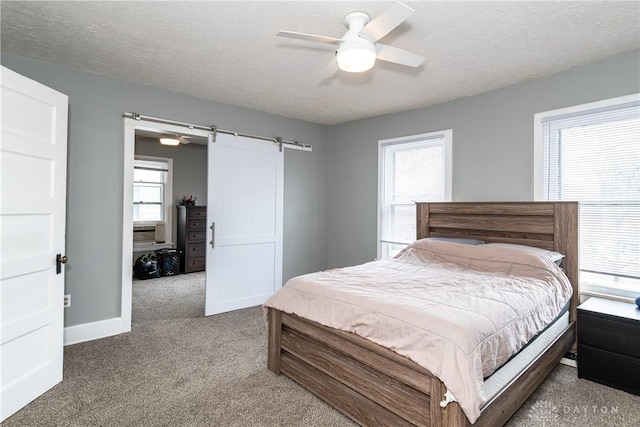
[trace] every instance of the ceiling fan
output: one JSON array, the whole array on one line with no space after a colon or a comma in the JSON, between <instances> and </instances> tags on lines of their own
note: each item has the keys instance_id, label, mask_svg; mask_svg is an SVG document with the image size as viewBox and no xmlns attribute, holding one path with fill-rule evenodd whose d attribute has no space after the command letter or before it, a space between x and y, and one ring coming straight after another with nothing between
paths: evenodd
<instances>
[{"instance_id":1,"label":"ceiling fan","mask_svg":"<svg viewBox=\"0 0 640 427\"><path fill-rule=\"evenodd\" d=\"M327 44L337 45L336 57L339 69L349 72L362 72L371 69L375 63L376 59L412 67L418 67L425 61L424 57L404 50L376 42L397 27L412 15L416 11L398 1L374 19L370 20L369 15L363 12L351 12L345 16L345 26L349 29L342 38L337 38L290 31L278 31L277 36L304 40Z\"/></svg>"}]
</instances>

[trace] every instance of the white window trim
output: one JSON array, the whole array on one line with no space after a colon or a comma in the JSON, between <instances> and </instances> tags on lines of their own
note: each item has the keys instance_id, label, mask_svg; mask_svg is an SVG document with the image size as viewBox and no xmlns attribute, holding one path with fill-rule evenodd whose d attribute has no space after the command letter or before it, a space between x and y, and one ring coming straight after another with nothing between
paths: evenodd
<instances>
[{"instance_id":1,"label":"white window trim","mask_svg":"<svg viewBox=\"0 0 640 427\"><path fill-rule=\"evenodd\" d=\"M381 230L382 224L382 205L384 193L383 186L383 182L385 169L384 165L383 148L388 146L406 144L432 139L441 138L444 140L444 201L451 201L452 197L452 129L386 139L378 141L378 174L377 219L377 233L376 237L377 253L377 260L382 258Z\"/></svg>"},{"instance_id":2,"label":"white window trim","mask_svg":"<svg viewBox=\"0 0 640 427\"><path fill-rule=\"evenodd\" d=\"M538 201L544 201L543 178L543 143L542 139L543 127L543 122L552 117L568 115L584 112L586 110L590 110L610 107L616 105L640 100L640 93L623 96L600 101L582 104L534 114L534 159L533 182L533 200Z\"/></svg>"},{"instance_id":3,"label":"white window trim","mask_svg":"<svg viewBox=\"0 0 640 427\"><path fill-rule=\"evenodd\" d=\"M167 164L167 181L164 188L164 198L163 202L164 206L164 221L162 221L165 225L165 242L160 246L168 247L173 246L172 237L173 209L173 159L169 158L143 155L135 155L133 160L144 160L160 162ZM156 221L146 221L141 222L133 222L134 226L153 225L160 224ZM142 246L138 245L134 245L136 250L140 250Z\"/></svg>"}]
</instances>

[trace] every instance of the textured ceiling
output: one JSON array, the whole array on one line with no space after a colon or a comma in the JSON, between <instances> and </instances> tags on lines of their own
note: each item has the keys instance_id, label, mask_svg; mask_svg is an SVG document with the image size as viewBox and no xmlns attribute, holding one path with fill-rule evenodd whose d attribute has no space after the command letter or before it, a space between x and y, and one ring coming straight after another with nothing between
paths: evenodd
<instances>
[{"instance_id":1,"label":"textured ceiling","mask_svg":"<svg viewBox=\"0 0 640 427\"><path fill-rule=\"evenodd\" d=\"M436 104L529 80L640 48L640 1L470 2L453 1L405 2L417 12L381 42L420 54L428 58L420 68L412 69L379 61L372 71L357 75L336 71L333 46L274 37L281 29L339 37L346 31L342 20L348 12L361 10L374 17L389 6L389 2L312 1L290 2L275 1L133 2L13 2L2 0L1 5L1 51L61 64L208 99L323 124L333 124Z\"/></svg>"}]
</instances>

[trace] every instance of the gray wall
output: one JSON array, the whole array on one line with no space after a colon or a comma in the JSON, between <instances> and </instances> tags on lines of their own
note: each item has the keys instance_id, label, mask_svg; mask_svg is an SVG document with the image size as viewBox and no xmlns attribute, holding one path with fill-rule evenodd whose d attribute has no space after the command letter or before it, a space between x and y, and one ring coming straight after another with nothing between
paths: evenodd
<instances>
[{"instance_id":1,"label":"gray wall","mask_svg":"<svg viewBox=\"0 0 640 427\"><path fill-rule=\"evenodd\" d=\"M552 76L427 108L376 117L330 127L328 134L327 178L328 228L328 267L337 267L356 264L371 260L376 256L377 206L377 160L378 140L453 128L453 180L452 197L454 201L513 201L533 199L533 137L535 113L640 92L640 53L636 51L593 64L574 68Z\"/></svg>"},{"instance_id":2,"label":"gray wall","mask_svg":"<svg viewBox=\"0 0 640 427\"><path fill-rule=\"evenodd\" d=\"M73 305L65 311L65 327L120 316L121 282L123 157L124 111L206 125L210 124L254 134L281 137L313 145L313 153L286 149L285 156L284 221L284 278L325 268L326 264L326 226L325 197L326 127L270 114L200 99L106 77L54 64L3 53L1 57L2 65L53 88L69 96L69 117L66 251L70 261L67 265L65 291L73 296Z\"/></svg>"},{"instance_id":3,"label":"gray wall","mask_svg":"<svg viewBox=\"0 0 640 427\"><path fill-rule=\"evenodd\" d=\"M435 106L328 127L199 99L105 77L57 65L10 55L1 55L2 65L69 95L70 108L67 231L67 253L71 259L67 265L66 292L73 294L74 305L66 311L65 324L69 326L114 317L120 313L121 223L123 172L123 112L133 112L200 124L216 124L223 128L313 143L313 153L287 150L285 156L284 278L325 268L355 264L373 259L376 254L377 140L453 128L453 199L458 201L489 200L531 200L533 184L533 117L535 113L627 94L640 92L640 53L636 51L538 80Z\"/></svg>"},{"instance_id":4,"label":"gray wall","mask_svg":"<svg viewBox=\"0 0 640 427\"><path fill-rule=\"evenodd\" d=\"M161 145L156 138L136 138L135 149L135 154L169 158L173 159L173 200L172 243L177 244L177 235L176 206L183 197L192 195L197 198L198 205L207 205L207 145L193 143L177 146L169 146Z\"/></svg>"}]
</instances>

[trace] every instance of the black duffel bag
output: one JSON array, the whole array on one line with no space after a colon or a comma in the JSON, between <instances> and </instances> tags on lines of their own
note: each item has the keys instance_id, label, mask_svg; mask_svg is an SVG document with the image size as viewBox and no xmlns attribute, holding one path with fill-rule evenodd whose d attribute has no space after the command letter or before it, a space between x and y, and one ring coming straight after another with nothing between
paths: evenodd
<instances>
[{"instance_id":1,"label":"black duffel bag","mask_svg":"<svg viewBox=\"0 0 640 427\"><path fill-rule=\"evenodd\" d=\"M158 262L155 253L150 253L141 256L137 259L134 265L134 277L144 280L147 279L160 277L160 272L158 266Z\"/></svg>"}]
</instances>

